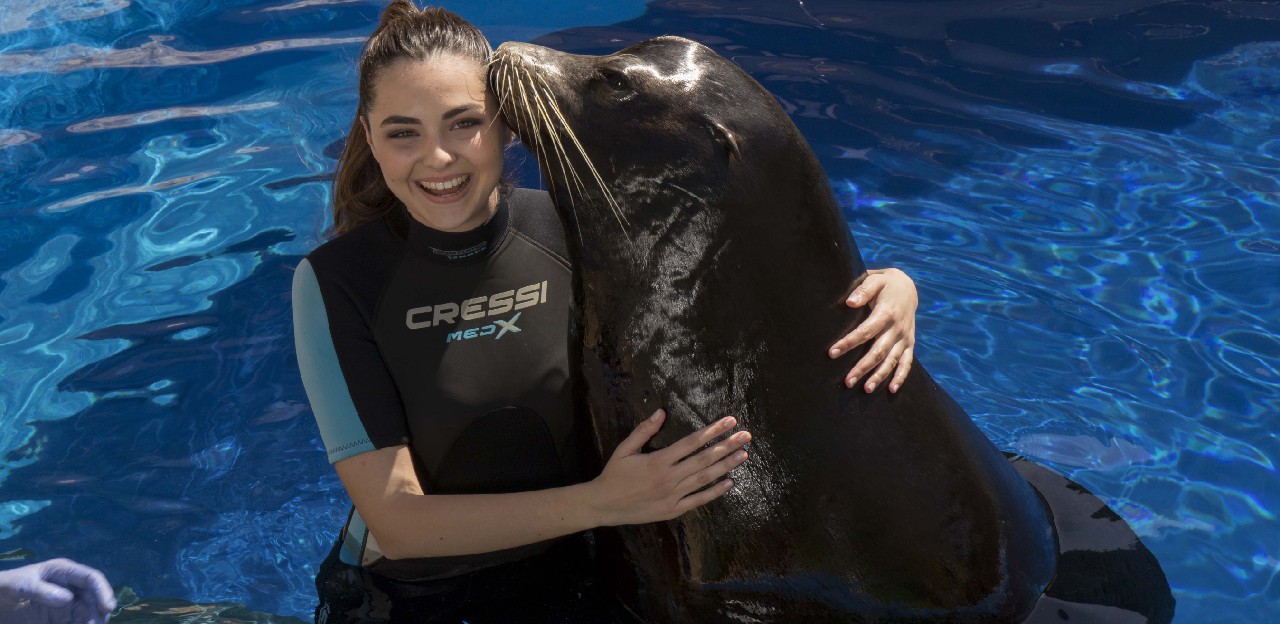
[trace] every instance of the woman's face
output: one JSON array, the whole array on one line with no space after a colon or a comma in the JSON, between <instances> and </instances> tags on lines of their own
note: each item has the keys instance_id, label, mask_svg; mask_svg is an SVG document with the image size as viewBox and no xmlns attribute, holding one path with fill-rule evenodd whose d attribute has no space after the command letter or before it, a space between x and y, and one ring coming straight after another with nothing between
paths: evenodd
<instances>
[{"instance_id":1,"label":"woman's face","mask_svg":"<svg viewBox=\"0 0 1280 624\"><path fill-rule=\"evenodd\" d=\"M497 103L485 87L485 69L474 60L443 53L423 61L401 59L388 66L374 82L374 102L365 120L368 143L381 169L386 184L417 221L442 231L467 231L484 223L496 209L498 196L497 187L503 169L503 144L508 132L497 116Z\"/></svg>"}]
</instances>

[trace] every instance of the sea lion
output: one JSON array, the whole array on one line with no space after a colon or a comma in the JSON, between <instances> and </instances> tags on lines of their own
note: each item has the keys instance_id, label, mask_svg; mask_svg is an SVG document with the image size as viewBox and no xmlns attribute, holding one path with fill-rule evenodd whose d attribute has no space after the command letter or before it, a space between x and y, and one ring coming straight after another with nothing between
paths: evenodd
<instances>
[{"instance_id":1,"label":"sea lion","mask_svg":"<svg viewBox=\"0 0 1280 624\"><path fill-rule=\"evenodd\" d=\"M825 345L866 315L842 303L866 271L821 167L802 136L771 95L739 67L693 40L662 36L601 57L570 55L527 44L503 44L496 52L489 79L511 128L535 154L566 226L575 273L574 342L578 386L603 453L612 449L655 407L666 407L669 420L652 444L663 446L727 413L754 434L750 461L734 471L734 491L671 522L618 528L623 602L644 622L1063 622L1069 617L1168 622L1174 603L1158 563L1122 521L1084 489L1025 460L1007 460L917 362L898 394L844 388L848 359L826 359Z\"/></svg>"}]
</instances>

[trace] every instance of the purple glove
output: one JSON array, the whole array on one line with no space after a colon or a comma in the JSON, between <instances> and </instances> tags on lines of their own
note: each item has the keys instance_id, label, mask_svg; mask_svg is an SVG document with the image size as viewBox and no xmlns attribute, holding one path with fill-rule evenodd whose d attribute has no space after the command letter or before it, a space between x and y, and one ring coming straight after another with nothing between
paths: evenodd
<instances>
[{"instance_id":1,"label":"purple glove","mask_svg":"<svg viewBox=\"0 0 1280 624\"><path fill-rule=\"evenodd\" d=\"M92 568L67 559L55 559L0 573L0 624L105 624L116 605L113 591L102 573Z\"/></svg>"}]
</instances>

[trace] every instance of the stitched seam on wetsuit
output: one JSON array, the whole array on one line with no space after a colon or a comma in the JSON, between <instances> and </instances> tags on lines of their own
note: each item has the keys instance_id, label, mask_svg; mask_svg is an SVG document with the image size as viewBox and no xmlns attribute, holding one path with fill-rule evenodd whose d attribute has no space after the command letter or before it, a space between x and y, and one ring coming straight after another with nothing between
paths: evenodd
<instances>
[{"instance_id":1,"label":"stitched seam on wetsuit","mask_svg":"<svg viewBox=\"0 0 1280 624\"><path fill-rule=\"evenodd\" d=\"M506 226L493 245L491 249L488 249L484 257L487 258L497 254L510 233L514 228L514 221L515 203L512 199L515 193L514 189L510 189L500 198L507 208Z\"/></svg>"},{"instance_id":2,"label":"stitched seam on wetsuit","mask_svg":"<svg viewBox=\"0 0 1280 624\"><path fill-rule=\"evenodd\" d=\"M335 454L361 446L366 444L373 445L370 438L366 437L359 440L347 443L334 448L328 452L328 456L332 457Z\"/></svg>"},{"instance_id":3,"label":"stitched seam on wetsuit","mask_svg":"<svg viewBox=\"0 0 1280 624\"><path fill-rule=\"evenodd\" d=\"M516 235L557 262L564 268L572 273L572 269L568 261L555 252L532 237L518 230L514 230Z\"/></svg>"}]
</instances>

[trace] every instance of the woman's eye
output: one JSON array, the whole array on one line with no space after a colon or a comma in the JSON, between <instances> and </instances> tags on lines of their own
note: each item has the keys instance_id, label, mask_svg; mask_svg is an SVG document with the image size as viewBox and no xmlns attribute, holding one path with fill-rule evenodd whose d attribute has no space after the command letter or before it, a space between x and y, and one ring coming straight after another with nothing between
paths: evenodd
<instances>
[{"instance_id":1,"label":"woman's eye","mask_svg":"<svg viewBox=\"0 0 1280 624\"><path fill-rule=\"evenodd\" d=\"M455 125L455 128L460 129L464 129L473 127L479 124L479 120L469 119L459 120Z\"/></svg>"},{"instance_id":2,"label":"woman's eye","mask_svg":"<svg viewBox=\"0 0 1280 624\"><path fill-rule=\"evenodd\" d=\"M415 133L411 130L397 130L399 131L394 131L389 134L388 138L394 139L399 138L404 138L414 136Z\"/></svg>"}]
</instances>

